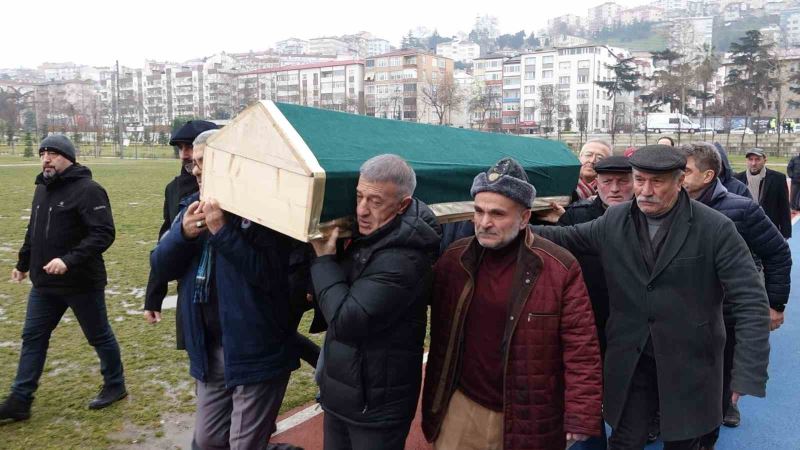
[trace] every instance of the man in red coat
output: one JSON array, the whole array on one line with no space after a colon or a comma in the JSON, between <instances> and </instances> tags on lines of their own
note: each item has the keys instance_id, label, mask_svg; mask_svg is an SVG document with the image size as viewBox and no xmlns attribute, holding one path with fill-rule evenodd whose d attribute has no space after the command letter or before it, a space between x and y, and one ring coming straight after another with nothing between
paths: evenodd
<instances>
[{"instance_id":1,"label":"man in red coat","mask_svg":"<svg viewBox=\"0 0 800 450\"><path fill-rule=\"evenodd\" d=\"M601 361L593 314L579 264L568 251L532 233L528 227L535 191L522 167L512 159L503 159L485 173L481 173L475 178L471 191L475 201L475 236L457 241L446 250L436 265L431 318L431 343L423 393L423 432L437 450L464 449L525 449L562 450L568 441L585 440L591 435L600 435L602 386Z\"/></svg>"}]
</instances>

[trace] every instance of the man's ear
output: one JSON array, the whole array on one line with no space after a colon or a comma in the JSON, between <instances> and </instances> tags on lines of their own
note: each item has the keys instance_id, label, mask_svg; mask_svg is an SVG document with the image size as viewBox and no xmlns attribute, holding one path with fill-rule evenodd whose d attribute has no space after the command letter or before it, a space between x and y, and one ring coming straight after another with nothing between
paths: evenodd
<instances>
[{"instance_id":1,"label":"man's ear","mask_svg":"<svg viewBox=\"0 0 800 450\"><path fill-rule=\"evenodd\" d=\"M522 225L520 229L525 229L528 225L530 221L532 213L531 209L525 208L524 207L522 214Z\"/></svg>"},{"instance_id":2,"label":"man's ear","mask_svg":"<svg viewBox=\"0 0 800 450\"><path fill-rule=\"evenodd\" d=\"M400 205L398 212L398 214L403 214L412 202L412 197L408 196L401 200Z\"/></svg>"}]
</instances>

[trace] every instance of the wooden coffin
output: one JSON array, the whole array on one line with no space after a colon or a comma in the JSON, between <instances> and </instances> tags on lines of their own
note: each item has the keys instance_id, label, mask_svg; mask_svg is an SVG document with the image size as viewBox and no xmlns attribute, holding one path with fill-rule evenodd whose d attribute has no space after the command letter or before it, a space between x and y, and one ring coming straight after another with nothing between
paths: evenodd
<instances>
[{"instance_id":1,"label":"wooden coffin","mask_svg":"<svg viewBox=\"0 0 800 450\"><path fill-rule=\"evenodd\" d=\"M224 209L302 241L319 237L326 224L352 216L355 211L355 189L361 164L371 157L385 153L393 153L404 157L415 170L417 177L416 197L431 206L441 222L461 220L472 216L470 189L474 177L504 157L513 157L523 166L537 190L537 207L546 207L553 201L566 204L578 178L579 163L569 149L561 142L383 119L262 100L248 108L208 141L204 157L202 197L217 199Z\"/></svg>"}]
</instances>

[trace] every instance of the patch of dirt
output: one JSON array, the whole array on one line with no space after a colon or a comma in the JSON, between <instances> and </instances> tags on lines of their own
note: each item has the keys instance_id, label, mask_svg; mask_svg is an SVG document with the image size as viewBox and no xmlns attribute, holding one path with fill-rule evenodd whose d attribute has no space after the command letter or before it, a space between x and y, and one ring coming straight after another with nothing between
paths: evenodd
<instances>
[{"instance_id":1,"label":"patch of dirt","mask_svg":"<svg viewBox=\"0 0 800 450\"><path fill-rule=\"evenodd\" d=\"M121 443L110 448L116 450L131 450L135 449L170 450L191 449L191 445L194 426L194 414L172 414L161 420L161 429L157 431L150 430L139 427L130 423L126 423L122 431L108 435L111 439Z\"/></svg>"}]
</instances>

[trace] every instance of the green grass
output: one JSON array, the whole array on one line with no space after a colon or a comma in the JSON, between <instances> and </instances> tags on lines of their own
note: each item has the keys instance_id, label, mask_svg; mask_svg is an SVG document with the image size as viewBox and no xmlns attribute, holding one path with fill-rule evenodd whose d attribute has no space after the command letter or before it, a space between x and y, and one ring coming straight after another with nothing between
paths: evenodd
<instances>
[{"instance_id":1,"label":"green grass","mask_svg":"<svg viewBox=\"0 0 800 450\"><path fill-rule=\"evenodd\" d=\"M140 314L149 269L148 254L154 245L161 218L164 186L178 171L178 162L174 160L140 160L88 159L83 162L92 169L95 179L105 187L110 197L117 229L116 242L105 254L109 278L106 299L110 321L121 347L129 393L127 399L105 410L89 411L85 405L98 391L102 383L97 357L86 341L74 316L69 311L52 335L47 362L29 421L0 426L0 448L62 449L67 448L99 449L136 442L138 448L148 448L149 441L165 432L160 420L178 414L191 414L194 410L193 381L188 373L188 363L184 352L175 350L174 310L164 310L164 321L156 326L146 324ZM40 171L37 158L25 159L19 156L0 156L0 327L0 395L5 396L15 375L29 284L17 285L8 281L24 236L34 186L33 179ZM292 376L283 406L284 411L311 401L316 390L310 366L304 365ZM299 329L307 330L311 318L307 316ZM321 336L311 336L318 343Z\"/></svg>"}]
</instances>

